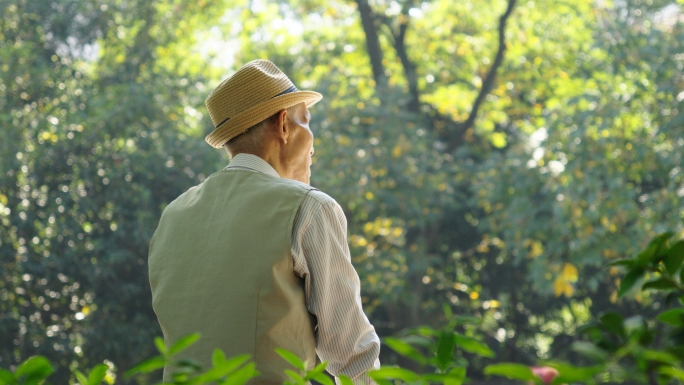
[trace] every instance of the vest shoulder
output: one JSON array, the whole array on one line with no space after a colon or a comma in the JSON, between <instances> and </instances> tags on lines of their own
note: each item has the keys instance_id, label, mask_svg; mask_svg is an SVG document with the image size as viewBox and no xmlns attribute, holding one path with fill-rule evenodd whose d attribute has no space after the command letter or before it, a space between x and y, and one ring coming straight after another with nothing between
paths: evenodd
<instances>
[{"instance_id":1,"label":"vest shoulder","mask_svg":"<svg viewBox=\"0 0 684 385\"><path fill-rule=\"evenodd\" d=\"M317 202L322 205L324 205L339 206L339 205L336 200L324 192L314 188L312 188L312 189L308 194L309 197Z\"/></svg>"},{"instance_id":2,"label":"vest shoulder","mask_svg":"<svg viewBox=\"0 0 684 385\"><path fill-rule=\"evenodd\" d=\"M167 206L163 209L162 216L165 212L173 210L174 206L178 205L179 203L188 198L188 196L196 194L200 190L204 184L204 182L199 184L191 187L177 197L166 205Z\"/></svg>"}]
</instances>

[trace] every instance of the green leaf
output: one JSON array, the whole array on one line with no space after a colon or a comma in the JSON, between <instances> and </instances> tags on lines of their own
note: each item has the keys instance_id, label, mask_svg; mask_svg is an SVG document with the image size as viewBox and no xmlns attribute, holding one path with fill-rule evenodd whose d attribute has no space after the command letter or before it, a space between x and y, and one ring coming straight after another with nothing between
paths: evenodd
<instances>
[{"instance_id":1,"label":"green leaf","mask_svg":"<svg viewBox=\"0 0 684 385\"><path fill-rule=\"evenodd\" d=\"M599 317L600 322L606 329L615 334L621 336L625 335L623 327L623 317L619 314L615 312L606 312Z\"/></svg>"},{"instance_id":2,"label":"green leaf","mask_svg":"<svg viewBox=\"0 0 684 385\"><path fill-rule=\"evenodd\" d=\"M451 322L456 326L465 325L478 325L482 323L481 319L473 316L472 316L463 315L452 318Z\"/></svg>"},{"instance_id":3,"label":"green leaf","mask_svg":"<svg viewBox=\"0 0 684 385\"><path fill-rule=\"evenodd\" d=\"M88 385L88 378L81 372L77 370L75 370L74 373L80 385Z\"/></svg>"},{"instance_id":4,"label":"green leaf","mask_svg":"<svg viewBox=\"0 0 684 385\"><path fill-rule=\"evenodd\" d=\"M250 362L230 375L225 381L221 382L221 385L243 385L247 383L251 379L258 376L259 374L254 363Z\"/></svg>"},{"instance_id":5,"label":"green leaf","mask_svg":"<svg viewBox=\"0 0 684 385\"><path fill-rule=\"evenodd\" d=\"M324 372L327 365L327 361L324 361L315 367L311 370L306 372L304 379L309 380L313 378L317 375Z\"/></svg>"},{"instance_id":6,"label":"green leaf","mask_svg":"<svg viewBox=\"0 0 684 385\"><path fill-rule=\"evenodd\" d=\"M14 375L10 372L4 369L0 369L0 385L16 385L17 381Z\"/></svg>"},{"instance_id":7,"label":"green leaf","mask_svg":"<svg viewBox=\"0 0 684 385\"><path fill-rule=\"evenodd\" d=\"M620 297L629 291L644 274L645 270L642 268L634 268L628 272L621 282L619 290L619 295Z\"/></svg>"},{"instance_id":8,"label":"green leaf","mask_svg":"<svg viewBox=\"0 0 684 385\"><path fill-rule=\"evenodd\" d=\"M166 346L162 337L155 337L154 342L160 354L165 355L167 351Z\"/></svg>"},{"instance_id":9,"label":"green leaf","mask_svg":"<svg viewBox=\"0 0 684 385\"><path fill-rule=\"evenodd\" d=\"M427 359L416 349L408 343L402 340L396 338L390 337L386 337L383 341L386 345L397 353L403 356L411 359L419 363L424 364L427 362Z\"/></svg>"},{"instance_id":10,"label":"green leaf","mask_svg":"<svg viewBox=\"0 0 684 385\"><path fill-rule=\"evenodd\" d=\"M555 384L578 383L578 382L587 383L604 370L603 365L599 365L586 367L578 367L570 364L559 362L548 362L543 364L554 368L559 371L559 376L552 382Z\"/></svg>"},{"instance_id":11,"label":"green leaf","mask_svg":"<svg viewBox=\"0 0 684 385\"><path fill-rule=\"evenodd\" d=\"M226 360L224 355L223 362L220 357L224 353L219 349L217 349L213 352L219 351L221 354L217 357L218 361L214 363L214 367L206 372L202 374L195 379L196 382L202 384L216 381L230 374L250 359L249 354L239 355Z\"/></svg>"},{"instance_id":12,"label":"green leaf","mask_svg":"<svg viewBox=\"0 0 684 385\"><path fill-rule=\"evenodd\" d=\"M438 337L442 331L430 327L424 326L409 329L410 334L402 339L407 342L412 343L408 338L413 337L419 338L424 337L428 338L431 337Z\"/></svg>"},{"instance_id":13,"label":"green leaf","mask_svg":"<svg viewBox=\"0 0 684 385\"><path fill-rule=\"evenodd\" d=\"M419 335L408 335L406 336L401 338L402 341L414 346L429 347L433 345L434 341L430 338L425 336ZM439 334L434 335L438 336Z\"/></svg>"},{"instance_id":14,"label":"green leaf","mask_svg":"<svg viewBox=\"0 0 684 385\"><path fill-rule=\"evenodd\" d=\"M455 341L457 346L466 351L481 356L491 358L495 355L493 351L486 345L474 339L456 333L455 337Z\"/></svg>"},{"instance_id":15,"label":"green leaf","mask_svg":"<svg viewBox=\"0 0 684 385\"><path fill-rule=\"evenodd\" d=\"M452 360L453 355L453 351L455 343L455 336L453 332L449 331L443 331L440 336L438 341L437 354L437 361L441 369L444 370L449 364Z\"/></svg>"},{"instance_id":16,"label":"green leaf","mask_svg":"<svg viewBox=\"0 0 684 385\"><path fill-rule=\"evenodd\" d=\"M658 235L652 239L647 248L643 251L637 256L637 263L641 266L646 266L655 261L657 262L659 260L663 257L662 253L668 239L672 237L673 233L671 232L667 232Z\"/></svg>"},{"instance_id":17,"label":"green leaf","mask_svg":"<svg viewBox=\"0 0 684 385\"><path fill-rule=\"evenodd\" d=\"M306 382L302 376L298 373L294 371L289 369L285 369L284 372L288 377L297 383L304 383Z\"/></svg>"},{"instance_id":18,"label":"green leaf","mask_svg":"<svg viewBox=\"0 0 684 385\"><path fill-rule=\"evenodd\" d=\"M341 385L354 385L353 381L348 377L344 375L340 375L336 377L339 381Z\"/></svg>"},{"instance_id":19,"label":"green leaf","mask_svg":"<svg viewBox=\"0 0 684 385\"><path fill-rule=\"evenodd\" d=\"M212 364L214 367L219 365L225 362L226 358L225 354L221 349L217 348L213 351L212 358Z\"/></svg>"},{"instance_id":20,"label":"green leaf","mask_svg":"<svg viewBox=\"0 0 684 385\"><path fill-rule=\"evenodd\" d=\"M599 361L603 361L609 357L607 353L592 343L584 341L577 341L572 344L572 350L585 356L592 359Z\"/></svg>"},{"instance_id":21,"label":"green leaf","mask_svg":"<svg viewBox=\"0 0 684 385\"><path fill-rule=\"evenodd\" d=\"M147 373L164 367L167 361L161 356L157 356L144 361L130 369L124 373L124 378L128 379L132 376L139 373Z\"/></svg>"},{"instance_id":22,"label":"green leaf","mask_svg":"<svg viewBox=\"0 0 684 385\"><path fill-rule=\"evenodd\" d=\"M677 357L667 352L649 349L646 349L643 353L643 357L647 360L652 361L674 365L679 361Z\"/></svg>"},{"instance_id":23,"label":"green leaf","mask_svg":"<svg viewBox=\"0 0 684 385\"><path fill-rule=\"evenodd\" d=\"M650 242L656 244L657 248L656 253L659 257L662 254L664 254L665 248L667 244L669 239L674 235L674 232L666 232L658 235Z\"/></svg>"},{"instance_id":24,"label":"green leaf","mask_svg":"<svg viewBox=\"0 0 684 385\"><path fill-rule=\"evenodd\" d=\"M661 375L667 375L673 378L684 381L684 370L678 369L679 368L667 367L660 367L658 370Z\"/></svg>"},{"instance_id":25,"label":"green leaf","mask_svg":"<svg viewBox=\"0 0 684 385\"><path fill-rule=\"evenodd\" d=\"M397 367L385 367L375 370L373 370L368 373L371 378L377 381L380 380L400 380L406 382L411 382L416 381L421 378L419 375L409 370Z\"/></svg>"},{"instance_id":26,"label":"green leaf","mask_svg":"<svg viewBox=\"0 0 684 385\"><path fill-rule=\"evenodd\" d=\"M323 385L334 385L334 383L330 377L323 373L318 373L312 378Z\"/></svg>"},{"instance_id":27,"label":"green leaf","mask_svg":"<svg viewBox=\"0 0 684 385\"><path fill-rule=\"evenodd\" d=\"M90 375L89 373L87 384L90 385L98 385L102 382L106 375L109 368L106 364L99 364L91 370Z\"/></svg>"},{"instance_id":28,"label":"green leaf","mask_svg":"<svg viewBox=\"0 0 684 385\"><path fill-rule=\"evenodd\" d=\"M635 264L634 260L630 259L622 259L614 261L613 261L606 264L606 266L624 266L630 268L632 268Z\"/></svg>"},{"instance_id":29,"label":"green leaf","mask_svg":"<svg viewBox=\"0 0 684 385\"><path fill-rule=\"evenodd\" d=\"M303 371L307 370L306 369L304 364L299 357L298 357L294 354L286 350L278 348L274 350L283 358L294 367Z\"/></svg>"},{"instance_id":30,"label":"green leaf","mask_svg":"<svg viewBox=\"0 0 684 385\"><path fill-rule=\"evenodd\" d=\"M674 244L663 254L665 255L663 261L664 264L668 273L672 275L678 270L684 261L684 240L680 240Z\"/></svg>"},{"instance_id":31,"label":"green leaf","mask_svg":"<svg viewBox=\"0 0 684 385\"><path fill-rule=\"evenodd\" d=\"M51 375L54 371L49 361L44 356L33 356L22 363L15 372L15 375L18 379L24 376L23 384L28 385L33 384L37 384L44 379Z\"/></svg>"},{"instance_id":32,"label":"green leaf","mask_svg":"<svg viewBox=\"0 0 684 385\"><path fill-rule=\"evenodd\" d=\"M684 308L675 308L660 313L656 318L660 321L674 326L684 326Z\"/></svg>"},{"instance_id":33,"label":"green leaf","mask_svg":"<svg viewBox=\"0 0 684 385\"><path fill-rule=\"evenodd\" d=\"M484 370L484 374L489 375L494 375L501 376L513 380L534 381L535 377L529 367L525 365L512 363L499 363L486 366Z\"/></svg>"},{"instance_id":34,"label":"green leaf","mask_svg":"<svg viewBox=\"0 0 684 385\"><path fill-rule=\"evenodd\" d=\"M449 320L453 317L453 313L450 305L446 303L444 304L443 305L443 311L446 319Z\"/></svg>"},{"instance_id":35,"label":"green leaf","mask_svg":"<svg viewBox=\"0 0 684 385\"><path fill-rule=\"evenodd\" d=\"M466 373L466 368L462 367L457 367L446 373L427 373L421 375L422 379L427 381L430 383L441 383L447 385L460 385L464 382Z\"/></svg>"},{"instance_id":36,"label":"green leaf","mask_svg":"<svg viewBox=\"0 0 684 385\"><path fill-rule=\"evenodd\" d=\"M194 333L183 337L176 342L169 348L168 353L169 356L172 356L184 350L198 341L201 337L199 333Z\"/></svg>"},{"instance_id":37,"label":"green leaf","mask_svg":"<svg viewBox=\"0 0 684 385\"><path fill-rule=\"evenodd\" d=\"M642 286L642 290L654 289L658 290L662 290L677 289L678 287L677 283L671 279L666 277L662 277L655 280L649 281Z\"/></svg>"},{"instance_id":38,"label":"green leaf","mask_svg":"<svg viewBox=\"0 0 684 385\"><path fill-rule=\"evenodd\" d=\"M451 370L446 377L444 381L444 385L461 385L465 381L466 373L466 368L458 367Z\"/></svg>"}]
</instances>

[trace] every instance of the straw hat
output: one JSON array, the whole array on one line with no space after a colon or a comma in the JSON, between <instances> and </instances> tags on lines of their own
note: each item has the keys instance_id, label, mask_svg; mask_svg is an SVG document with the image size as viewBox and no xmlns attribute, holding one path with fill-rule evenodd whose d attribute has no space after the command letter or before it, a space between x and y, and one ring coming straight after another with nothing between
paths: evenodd
<instances>
[{"instance_id":1,"label":"straw hat","mask_svg":"<svg viewBox=\"0 0 684 385\"><path fill-rule=\"evenodd\" d=\"M215 128L215 130L204 139L213 147L220 148L228 141L244 132L249 128L273 115L281 110L303 102L309 107L319 101L322 97L319 93L311 91L299 91L285 74L271 62L267 60L255 60L241 67L233 76L222 81L207 98L206 105Z\"/></svg>"}]
</instances>

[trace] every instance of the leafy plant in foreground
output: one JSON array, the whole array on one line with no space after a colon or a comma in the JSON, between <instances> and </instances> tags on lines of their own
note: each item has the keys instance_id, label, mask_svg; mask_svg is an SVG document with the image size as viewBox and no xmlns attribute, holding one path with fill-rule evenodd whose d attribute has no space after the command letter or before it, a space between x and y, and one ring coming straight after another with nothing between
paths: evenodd
<instances>
[{"instance_id":1,"label":"leafy plant in foreground","mask_svg":"<svg viewBox=\"0 0 684 385\"><path fill-rule=\"evenodd\" d=\"M398 380L408 383L441 383L447 385L460 385L465 381L468 363L461 355L456 354L459 350L479 356L491 358L495 355L485 344L479 341L477 337L468 335L459 331L459 327L477 325L480 320L474 317L452 316L450 307L444 307L449 323L440 330L423 326L407 330L398 338L389 337L384 339L385 345L401 355L414 361L422 366L430 368L428 373L419 374L407 369L396 367L384 367L376 371L372 371L368 374L381 385L389 385L391 380Z\"/></svg>"},{"instance_id":2,"label":"leafy plant in foreground","mask_svg":"<svg viewBox=\"0 0 684 385\"><path fill-rule=\"evenodd\" d=\"M27 385L35 385L43 383L44 380L55 371L49 361L45 357L39 356L34 356L21 363L13 373L4 369L0 369L0 385L16 385L20 384Z\"/></svg>"},{"instance_id":3,"label":"leafy plant in foreground","mask_svg":"<svg viewBox=\"0 0 684 385\"><path fill-rule=\"evenodd\" d=\"M684 380L684 293L684 270L682 265L684 261L684 240L672 240L674 233L664 233L655 237L643 251L634 257L611 262L608 266L621 266L627 270L620 284L619 295L623 296L632 290L643 278L647 281L641 285L641 291L654 291L658 294L663 294L665 307L672 305L673 307L660 313L655 320L649 320L638 314L626 317L612 311L600 314L597 321L580 329L588 340L573 343L573 349L596 364L585 367L576 367L564 363L551 361L543 363L557 370L559 374L549 384L613 382L629 381L637 383L660 384ZM503 376L510 379L529 380L529 369L517 364L495 364L487 367L484 373Z\"/></svg>"},{"instance_id":4,"label":"leafy plant in foreground","mask_svg":"<svg viewBox=\"0 0 684 385\"><path fill-rule=\"evenodd\" d=\"M662 384L684 380L684 240L673 240L673 233L665 233L654 238L645 250L635 257L616 261L609 265L625 267L627 272L620 285L619 296L625 295L644 278L641 291L654 291L664 294L664 304L672 308L662 311L656 318L659 324L640 315L625 317L612 311L600 315L596 322L581 329L587 340L574 342L573 349L595 363L589 366L580 367L557 361L542 362L543 366L535 367L514 363L497 363L486 366L483 373L531 383L550 385L574 383L590 384L628 381L637 383ZM369 372L370 377L382 385L391 385L393 381L409 384L427 384L462 385L466 379L468 361L463 357L466 353L492 359L495 353L473 332L479 324L479 318L463 316L453 316L449 307L445 307L448 324L442 329L419 327L406 330L398 337L389 337L384 340L386 346L425 368L425 374L399 367L384 367ZM202 385L206 384L243 385L259 374L248 354L227 358L219 348L212 355L212 367L205 371L199 364L191 360L173 358L179 353L194 344L201 336L192 333L167 348L161 338L156 338L155 343L160 354L137 365L124 374L124 378L129 379L167 367L172 369L171 381L157 385ZM34 356L21 363L13 373L0 368L0 385L44 385L54 369L48 360L41 356ZM304 385L313 380L325 385L333 385L332 379L325 374L326 361L307 371L308 364L286 350L278 349L277 353L297 370L285 370L289 379L283 385ZM99 385L104 380L109 367L101 363L86 374L74 369L73 374L80 385ZM339 378L341 385L352 385L352 381L343 375Z\"/></svg>"}]
</instances>

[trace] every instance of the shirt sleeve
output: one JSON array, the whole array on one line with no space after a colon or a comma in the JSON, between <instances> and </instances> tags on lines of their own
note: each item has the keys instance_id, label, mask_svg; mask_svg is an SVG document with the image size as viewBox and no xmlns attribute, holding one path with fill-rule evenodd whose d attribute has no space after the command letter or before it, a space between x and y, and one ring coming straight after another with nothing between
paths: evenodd
<instances>
[{"instance_id":1,"label":"shirt sleeve","mask_svg":"<svg viewBox=\"0 0 684 385\"><path fill-rule=\"evenodd\" d=\"M351 261L347 240L346 219L341 208L334 199L319 191L311 191L303 201L293 227L293 255L295 272L305 280L306 305L309 312L317 317L317 353L320 359L328 362L327 369L333 376L346 375L356 384L375 385L374 381L367 375L368 370L380 367L379 358L380 342L375 330L363 311L360 294L360 281Z\"/></svg>"}]
</instances>

